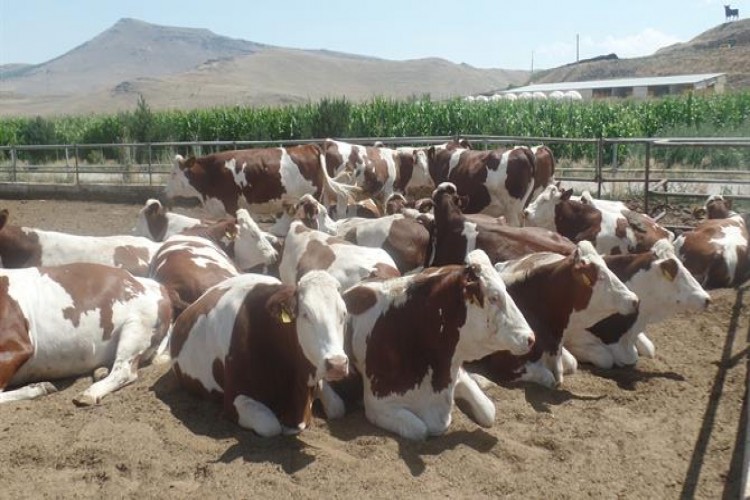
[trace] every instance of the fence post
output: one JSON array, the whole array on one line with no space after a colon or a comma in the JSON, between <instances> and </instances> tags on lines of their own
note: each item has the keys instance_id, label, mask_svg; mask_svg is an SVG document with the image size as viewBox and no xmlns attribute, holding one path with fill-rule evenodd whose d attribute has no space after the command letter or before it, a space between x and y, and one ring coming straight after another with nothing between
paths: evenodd
<instances>
[{"instance_id":1,"label":"fence post","mask_svg":"<svg viewBox=\"0 0 750 500\"><path fill-rule=\"evenodd\" d=\"M603 141L601 137L597 139L597 147L596 170L595 179L597 183L597 198L600 199L602 195L602 181L603 183L602 174L603 152Z\"/></svg>"},{"instance_id":2,"label":"fence post","mask_svg":"<svg viewBox=\"0 0 750 500\"><path fill-rule=\"evenodd\" d=\"M17 182L17 152L14 146L10 151L11 152L12 170L12 182Z\"/></svg>"},{"instance_id":3,"label":"fence post","mask_svg":"<svg viewBox=\"0 0 750 500\"><path fill-rule=\"evenodd\" d=\"M74 171L75 185L78 186L79 184L79 163L78 156L79 158L79 153L78 144L74 145Z\"/></svg>"},{"instance_id":4,"label":"fence post","mask_svg":"<svg viewBox=\"0 0 750 500\"><path fill-rule=\"evenodd\" d=\"M152 178L152 149L150 141L147 145L148 170L149 187L153 185Z\"/></svg>"},{"instance_id":5,"label":"fence post","mask_svg":"<svg viewBox=\"0 0 750 500\"><path fill-rule=\"evenodd\" d=\"M645 154L644 187L644 212L649 215L649 200L650 178L650 166L651 146L651 142L647 141L645 147Z\"/></svg>"}]
</instances>

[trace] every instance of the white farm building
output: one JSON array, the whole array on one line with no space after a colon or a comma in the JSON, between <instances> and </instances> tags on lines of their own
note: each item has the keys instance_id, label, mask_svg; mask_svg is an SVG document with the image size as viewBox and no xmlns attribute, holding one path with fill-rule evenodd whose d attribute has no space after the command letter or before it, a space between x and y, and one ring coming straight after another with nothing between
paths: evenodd
<instances>
[{"instance_id":1,"label":"white farm building","mask_svg":"<svg viewBox=\"0 0 750 500\"><path fill-rule=\"evenodd\" d=\"M568 94L576 92L585 100L604 98L643 98L682 94L690 92L701 93L723 93L726 85L726 73L711 73L709 74L697 74L636 78L622 78L618 79L534 84L498 92L499 95L512 94L517 96L528 95L534 96L540 93L550 97Z\"/></svg>"}]
</instances>

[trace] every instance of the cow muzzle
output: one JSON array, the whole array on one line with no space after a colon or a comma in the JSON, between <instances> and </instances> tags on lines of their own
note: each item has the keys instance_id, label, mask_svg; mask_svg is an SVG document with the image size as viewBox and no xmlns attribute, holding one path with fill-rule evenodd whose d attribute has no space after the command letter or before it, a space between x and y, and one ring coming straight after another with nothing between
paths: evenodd
<instances>
[{"instance_id":1,"label":"cow muzzle","mask_svg":"<svg viewBox=\"0 0 750 500\"><path fill-rule=\"evenodd\" d=\"M340 380L346 377L349 371L349 361L347 356L343 355L335 355L325 360L325 380L331 382Z\"/></svg>"}]
</instances>

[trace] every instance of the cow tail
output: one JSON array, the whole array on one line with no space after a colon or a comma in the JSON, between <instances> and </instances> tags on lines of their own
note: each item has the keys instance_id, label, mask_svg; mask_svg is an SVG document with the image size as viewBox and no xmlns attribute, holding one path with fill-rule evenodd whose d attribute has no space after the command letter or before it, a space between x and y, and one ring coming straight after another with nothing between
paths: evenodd
<instances>
[{"instance_id":1,"label":"cow tail","mask_svg":"<svg viewBox=\"0 0 750 500\"><path fill-rule=\"evenodd\" d=\"M327 169L327 163L325 157L325 153L321 151L319 156L321 168L323 176L323 188L321 194L321 202L325 205L329 205L331 201L335 201L339 218L345 217L346 211L346 207L349 201L355 199L355 194L362 193L362 188L358 186L347 185L336 181L331 178ZM326 201L326 197L330 197L330 199Z\"/></svg>"}]
</instances>

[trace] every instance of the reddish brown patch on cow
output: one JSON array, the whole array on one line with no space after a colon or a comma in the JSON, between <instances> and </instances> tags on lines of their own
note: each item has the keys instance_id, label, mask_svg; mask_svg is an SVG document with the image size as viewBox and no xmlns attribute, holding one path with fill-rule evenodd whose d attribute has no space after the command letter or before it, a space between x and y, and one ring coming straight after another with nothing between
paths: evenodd
<instances>
[{"instance_id":1,"label":"reddish brown patch on cow","mask_svg":"<svg viewBox=\"0 0 750 500\"><path fill-rule=\"evenodd\" d=\"M611 315L598 322L594 325L585 329L598 338L604 343L610 345L618 342L622 337L634 324L638 317L638 311L625 315L617 313Z\"/></svg>"},{"instance_id":2,"label":"reddish brown patch on cow","mask_svg":"<svg viewBox=\"0 0 750 500\"><path fill-rule=\"evenodd\" d=\"M197 396L206 399L210 399L218 402L222 402L222 393L214 389L210 391L198 380L182 372L179 362L175 362L172 368L179 382L184 389ZM234 420L236 421L236 416Z\"/></svg>"},{"instance_id":3,"label":"reddish brown patch on cow","mask_svg":"<svg viewBox=\"0 0 750 500\"><path fill-rule=\"evenodd\" d=\"M575 201L566 199L558 202L555 207L555 225L557 232L576 243L586 240L594 243L601 230L602 216L602 212L592 206Z\"/></svg>"},{"instance_id":4,"label":"reddish brown patch on cow","mask_svg":"<svg viewBox=\"0 0 750 500\"><path fill-rule=\"evenodd\" d=\"M200 317L204 317L214 310L218 302L224 295L227 291L215 287L202 297L201 301L186 309L177 317L173 327L169 343L170 354L172 359L176 359L179 355L190 333L192 326L197 323Z\"/></svg>"},{"instance_id":5,"label":"reddish brown patch on cow","mask_svg":"<svg viewBox=\"0 0 750 500\"><path fill-rule=\"evenodd\" d=\"M296 320L285 324L277 311L277 306L292 307L289 303L295 296L295 288L291 286L258 284L248 292L236 317L228 356L225 361L224 408L232 407L236 397L241 394L267 405L285 427L296 428L302 423L310 425L313 387L308 386L308 382L315 373L315 368L305 356L299 343L296 330Z\"/></svg>"},{"instance_id":6,"label":"reddish brown patch on cow","mask_svg":"<svg viewBox=\"0 0 750 500\"><path fill-rule=\"evenodd\" d=\"M377 263L374 265L374 269L368 277L374 279L389 279L401 276L401 274L398 269L391 266L387 264L381 263Z\"/></svg>"},{"instance_id":7,"label":"reddish brown patch on cow","mask_svg":"<svg viewBox=\"0 0 750 500\"><path fill-rule=\"evenodd\" d=\"M467 310L463 293L467 285L467 277L464 266L446 266L438 270L434 268L415 276L404 292L406 299L400 306L390 305L375 322L368 341L365 365L373 394L380 398L393 394L404 394L422 382L428 373L433 372L430 381L433 391L438 392L448 388L451 382L451 364L459 336L459 329L465 323Z\"/></svg>"},{"instance_id":8,"label":"reddish brown patch on cow","mask_svg":"<svg viewBox=\"0 0 750 500\"><path fill-rule=\"evenodd\" d=\"M405 192L408 185L412 178L415 162L414 153L396 150L394 153L394 157L396 165L396 178L393 185L395 191Z\"/></svg>"},{"instance_id":9,"label":"reddish brown patch on cow","mask_svg":"<svg viewBox=\"0 0 750 500\"><path fill-rule=\"evenodd\" d=\"M335 260L335 252L326 244L316 240L310 240L301 256L297 265L297 274L296 279L298 280L308 272L312 270L325 270L329 268ZM339 243L341 240L336 239Z\"/></svg>"},{"instance_id":10,"label":"reddish brown patch on cow","mask_svg":"<svg viewBox=\"0 0 750 500\"><path fill-rule=\"evenodd\" d=\"M623 210L622 214L625 218L628 226L632 230L636 241L635 246L630 245L628 250L632 253L648 252L658 240L668 238L669 232L649 217L643 214L629 210Z\"/></svg>"},{"instance_id":11,"label":"reddish brown patch on cow","mask_svg":"<svg viewBox=\"0 0 750 500\"><path fill-rule=\"evenodd\" d=\"M127 272L123 270L98 264L80 263L76 263L61 266L49 267L43 267L39 269L40 273L49 277L63 288L73 301L73 305L62 310L63 317L72 323L75 328L79 326L81 317L88 312L98 310L104 340L110 339L114 330L113 313L113 307L116 302L126 302L145 292L143 285Z\"/></svg>"},{"instance_id":12,"label":"reddish brown patch on cow","mask_svg":"<svg viewBox=\"0 0 750 500\"><path fill-rule=\"evenodd\" d=\"M632 279L637 274L642 271L648 271L657 259L656 255L651 252L642 252L644 253L620 255L609 255L603 257L607 266L618 278L621 282L626 283Z\"/></svg>"},{"instance_id":13,"label":"reddish brown patch on cow","mask_svg":"<svg viewBox=\"0 0 750 500\"><path fill-rule=\"evenodd\" d=\"M615 235L618 238L627 238L627 230L629 226L627 220L618 218L616 222Z\"/></svg>"},{"instance_id":14,"label":"reddish brown patch on cow","mask_svg":"<svg viewBox=\"0 0 750 500\"><path fill-rule=\"evenodd\" d=\"M554 177L555 169L555 159L552 150L546 146L539 146L534 153L534 184L532 192L536 192L538 189L542 189L550 184L551 179ZM528 205L529 200L527 200Z\"/></svg>"},{"instance_id":15,"label":"reddish brown patch on cow","mask_svg":"<svg viewBox=\"0 0 750 500\"><path fill-rule=\"evenodd\" d=\"M164 240L168 225L168 219L166 214L166 210L162 207L160 203L153 203L145 208L144 213L149 233L154 241L160 242Z\"/></svg>"},{"instance_id":16,"label":"reddish brown patch on cow","mask_svg":"<svg viewBox=\"0 0 750 500\"><path fill-rule=\"evenodd\" d=\"M519 258L537 252L551 252L569 256L576 248L575 244L565 237L557 233L542 228L530 227L515 227L506 225L499 222L494 218L481 215L466 215L466 220L475 223L477 232L476 247L485 251L493 264Z\"/></svg>"},{"instance_id":17,"label":"reddish brown patch on cow","mask_svg":"<svg viewBox=\"0 0 750 500\"><path fill-rule=\"evenodd\" d=\"M710 201L706 204L706 213L708 219L725 219L731 216L730 215L732 206L732 200L730 199L717 198Z\"/></svg>"},{"instance_id":18,"label":"reddish brown patch on cow","mask_svg":"<svg viewBox=\"0 0 750 500\"><path fill-rule=\"evenodd\" d=\"M9 277L0 275L0 352L2 356L0 363L0 390L4 390L8 385L19 368L33 355L34 349L29 334L29 324L18 303L9 293Z\"/></svg>"},{"instance_id":19,"label":"reddish brown patch on cow","mask_svg":"<svg viewBox=\"0 0 750 500\"><path fill-rule=\"evenodd\" d=\"M490 204L491 198L486 186L488 170L487 165L487 159L494 153L491 151L476 151L466 150L461 153L457 165L451 170L447 180L455 184L458 192L463 196L468 197L468 202L462 208L465 213L475 213L479 212Z\"/></svg>"},{"instance_id":20,"label":"reddish brown patch on cow","mask_svg":"<svg viewBox=\"0 0 750 500\"><path fill-rule=\"evenodd\" d=\"M358 315L362 314L374 306L377 301L377 295L371 288L364 286L355 286L350 289L343 297L349 314Z\"/></svg>"},{"instance_id":21,"label":"reddish brown patch on cow","mask_svg":"<svg viewBox=\"0 0 750 500\"><path fill-rule=\"evenodd\" d=\"M131 245L126 245L115 247L113 255L113 263L115 267L120 267L137 276L147 276L150 262L150 257L148 249L140 247L136 247Z\"/></svg>"},{"instance_id":22,"label":"reddish brown patch on cow","mask_svg":"<svg viewBox=\"0 0 750 500\"><path fill-rule=\"evenodd\" d=\"M42 250L39 240L38 234L33 230L12 225L7 224L7 210L2 210L5 214L5 222L0 227L0 255L1 263L4 268L20 268L41 266L41 261Z\"/></svg>"},{"instance_id":23,"label":"reddish brown patch on cow","mask_svg":"<svg viewBox=\"0 0 750 500\"><path fill-rule=\"evenodd\" d=\"M531 151L527 148L515 148L508 153L508 158L506 172L505 186L511 197L521 200L525 202L524 197L530 193L530 187L533 187L535 171L534 157Z\"/></svg>"},{"instance_id":24,"label":"reddish brown patch on cow","mask_svg":"<svg viewBox=\"0 0 750 500\"><path fill-rule=\"evenodd\" d=\"M429 257L431 237L429 230L417 221L412 219L403 218L393 220L386 239L382 247L393 259L401 273L407 272L426 265Z\"/></svg>"}]
</instances>

